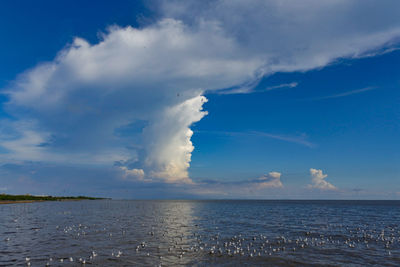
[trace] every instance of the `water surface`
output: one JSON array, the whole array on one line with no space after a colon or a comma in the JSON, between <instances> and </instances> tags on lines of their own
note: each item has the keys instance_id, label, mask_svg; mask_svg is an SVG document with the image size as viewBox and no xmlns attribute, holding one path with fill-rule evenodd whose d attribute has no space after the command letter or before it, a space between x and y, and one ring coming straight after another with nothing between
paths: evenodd
<instances>
[{"instance_id":1,"label":"water surface","mask_svg":"<svg viewBox=\"0 0 400 267\"><path fill-rule=\"evenodd\" d=\"M217 201L135 201L98 200L94 201L59 202L46 202L0 205L0 266L26 265L35 266L78 266L84 264L94 266L284 266L373 266L400 266L400 201Z\"/></svg>"}]
</instances>

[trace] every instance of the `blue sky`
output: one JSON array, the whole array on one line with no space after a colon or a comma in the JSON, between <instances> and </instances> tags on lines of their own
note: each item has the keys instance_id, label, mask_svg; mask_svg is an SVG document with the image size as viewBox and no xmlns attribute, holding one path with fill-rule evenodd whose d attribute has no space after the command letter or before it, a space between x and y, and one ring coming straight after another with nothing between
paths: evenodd
<instances>
[{"instance_id":1,"label":"blue sky","mask_svg":"<svg viewBox=\"0 0 400 267\"><path fill-rule=\"evenodd\" d=\"M120 1L116 3L103 2L43 1L34 4L29 1L1 1L0 6L0 33L3 38L0 44L0 86L1 90L0 129L0 192L11 193L90 195L126 198L268 198L400 199L400 108L400 49L400 7L398 1L306 1L300 5L295 2L261 1L244 2L216 1Z\"/></svg>"}]
</instances>

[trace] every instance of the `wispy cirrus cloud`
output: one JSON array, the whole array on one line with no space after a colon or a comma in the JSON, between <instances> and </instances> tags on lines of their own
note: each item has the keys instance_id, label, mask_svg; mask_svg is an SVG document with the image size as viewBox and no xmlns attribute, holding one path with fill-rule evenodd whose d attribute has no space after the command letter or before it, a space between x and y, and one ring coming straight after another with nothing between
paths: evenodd
<instances>
[{"instance_id":1,"label":"wispy cirrus cloud","mask_svg":"<svg viewBox=\"0 0 400 267\"><path fill-rule=\"evenodd\" d=\"M339 98L348 96L362 93L373 90L377 89L377 87L371 86L369 87L367 87L359 89L347 91L341 93L330 95L318 97L304 99L302 100L307 100L311 101L316 100L323 100L328 99Z\"/></svg>"},{"instance_id":2,"label":"wispy cirrus cloud","mask_svg":"<svg viewBox=\"0 0 400 267\"><path fill-rule=\"evenodd\" d=\"M235 131L196 131L196 133L212 134L219 135L233 136L242 137L259 137L278 140L291 143L302 145L311 148L318 146L307 139L307 134L295 135L273 134L272 133L257 131L245 131L241 132Z\"/></svg>"},{"instance_id":3,"label":"wispy cirrus cloud","mask_svg":"<svg viewBox=\"0 0 400 267\"><path fill-rule=\"evenodd\" d=\"M297 87L298 83L299 82L292 82L290 83L286 83L278 85L266 87L265 89L261 90L257 90L257 92L261 92L274 90L282 88L292 88Z\"/></svg>"},{"instance_id":4,"label":"wispy cirrus cloud","mask_svg":"<svg viewBox=\"0 0 400 267\"><path fill-rule=\"evenodd\" d=\"M219 94L245 94L260 93L279 89L284 88L292 88L297 87L298 83L299 82L292 82L290 83L286 83L267 87L263 89L258 89L256 90L254 85L242 86L237 87L218 91L213 92Z\"/></svg>"},{"instance_id":5,"label":"wispy cirrus cloud","mask_svg":"<svg viewBox=\"0 0 400 267\"><path fill-rule=\"evenodd\" d=\"M296 136L292 136L284 135L274 134L263 132L254 131L249 133L258 136L265 137L274 139L284 141L301 145L312 148L317 146L317 145L307 140L307 135L304 134Z\"/></svg>"}]
</instances>

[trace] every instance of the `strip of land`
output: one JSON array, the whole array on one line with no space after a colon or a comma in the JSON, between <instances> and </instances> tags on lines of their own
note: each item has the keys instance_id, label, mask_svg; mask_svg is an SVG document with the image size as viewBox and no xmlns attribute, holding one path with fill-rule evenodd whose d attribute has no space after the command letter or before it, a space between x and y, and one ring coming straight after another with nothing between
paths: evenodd
<instances>
[{"instance_id":1,"label":"strip of land","mask_svg":"<svg viewBox=\"0 0 400 267\"><path fill-rule=\"evenodd\" d=\"M90 200L97 200L104 199L106 198L101 198L82 196L36 196L27 194L25 195L18 195L0 194L0 204L4 204L23 203L39 202L46 201L69 201Z\"/></svg>"}]
</instances>

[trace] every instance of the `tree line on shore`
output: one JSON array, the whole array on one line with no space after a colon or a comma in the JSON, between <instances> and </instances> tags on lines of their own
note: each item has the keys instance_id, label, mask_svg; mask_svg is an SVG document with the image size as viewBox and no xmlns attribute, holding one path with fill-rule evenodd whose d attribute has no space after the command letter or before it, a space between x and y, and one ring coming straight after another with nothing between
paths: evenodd
<instances>
[{"instance_id":1,"label":"tree line on shore","mask_svg":"<svg viewBox=\"0 0 400 267\"><path fill-rule=\"evenodd\" d=\"M104 199L106 198L101 198L82 196L37 196L28 194L22 195L18 195L0 194L0 201L26 201L24 200L33 201L52 201L73 200L93 200Z\"/></svg>"}]
</instances>

